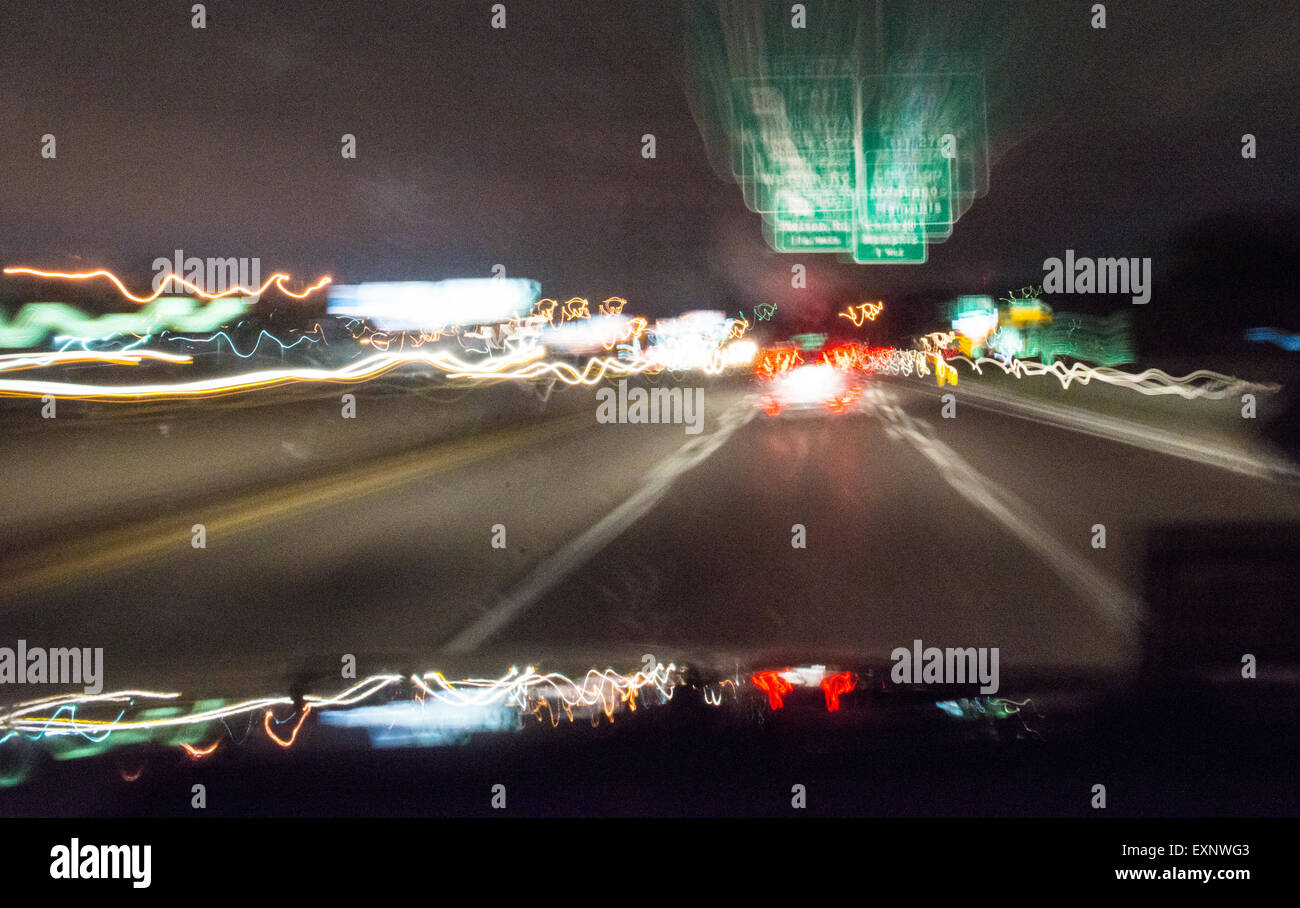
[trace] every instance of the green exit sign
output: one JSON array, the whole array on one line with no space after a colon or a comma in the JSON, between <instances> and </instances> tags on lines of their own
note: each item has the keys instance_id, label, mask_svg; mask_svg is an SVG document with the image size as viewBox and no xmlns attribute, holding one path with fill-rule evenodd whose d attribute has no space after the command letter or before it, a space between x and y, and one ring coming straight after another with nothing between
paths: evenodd
<instances>
[{"instance_id":1,"label":"green exit sign","mask_svg":"<svg viewBox=\"0 0 1300 908\"><path fill-rule=\"evenodd\" d=\"M854 234L853 259L858 264L923 264L927 261L928 250L923 231L918 227L912 230L875 230L858 224Z\"/></svg>"}]
</instances>

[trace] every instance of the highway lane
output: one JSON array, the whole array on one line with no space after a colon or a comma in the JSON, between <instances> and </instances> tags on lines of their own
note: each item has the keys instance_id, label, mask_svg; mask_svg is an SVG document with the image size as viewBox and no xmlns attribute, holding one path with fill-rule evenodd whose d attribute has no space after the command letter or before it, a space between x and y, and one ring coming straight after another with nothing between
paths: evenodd
<instances>
[{"instance_id":1,"label":"highway lane","mask_svg":"<svg viewBox=\"0 0 1300 908\"><path fill-rule=\"evenodd\" d=\"M612 624L608 634L643 640L647 653L677 652L870 655L883 661L892 648L919 638L940 645L999 646L1005 664L1123 670L1132 668L1137 651L1146 587L1146 534L1151 527L1192 522L1295 521L1300 518L1300 493L1294 488L996 413L960 407L956 419L942 419L938 401L922 386L881 382L862 413L839 418L755 420L710 461L682 479L675 494L592 564L539 602L530 621L512 632L511 644L560 651L581 637L592 613ZM908 415L919 438L937 441L941 451L922 451L880 411L890 406ZM791 527L797 523L807 527L807 549L792 548ZM1107 526L1106 549L1092 547L1095 524Z\"/></svg>"},{"instance_id":2,"label":"highway lane","mask_svg":"<svg viewBox=\"0 0 1300 908\"><path fill-rule=\"evenodd\" d=\"M598 601L615 627L652 647L717 653L824 654L886 659L890 650L918 638L937 645L998 646L1008 662L1117 668L1132 660L1132 628L1114 615L1109 601L1094 601L1094 590L1079 590L984 508L965 499L881 412L907 396L882 386L861 412L833 418L795 416L755 420L711 461L682 479L677 493L603 555L593 571L573 577L539 604L535 620L516 632L526 640L558 650L577 635L579 610L570 603ZM1075 554L1090 583L1106 585L1110 573L1081 550ZM806 548L795 548L795 525L806 529ZM630 596L600 596L598 591L630 589ZM925 398L909 400L915 413ZM637 572L650 579L636 586Z\"/></svg>"},{"instance_id":3,"label":"highway lane","mask_svg":"<svg viewBox=\"0 0 1300 908\"><path fill-rule=\"evenodd\" d=\"M104 646L108 687L155 686L232 695L282 687L292 678L337 678L341 654L357 654L360 672L453 667L492 673L516 663L580 669L585 660L631 668L647 652L665 660L715 654L887 658L890 650L918 638L930 645L999 646L1004 665L1125 669L1134 665L1143 590L1143 535L1150 525L1175 521L1300 517L1300 493L1289 487L999 413L960 407L956 420L941 419L936 398L920 386L880 381L854 414L768 417L755 413L742 393L719 388L708 392L704 435L687 436L680 425L598 425L591 404L542 434L530 423L463 446L456 457L434 445L413 468L388 474L370 463L270 508L259 495L226 503L234 517L180 509L165 516L169 541L116 562L69 570L52 586L0 602L0 640L43 646ZM189 527L212 521L207 549L191 548ZM1091 547L1091 526L1107 525L1107 549ZM491 546L495 524L505 525L506 548ZM791 545L796 523L806 530L806 548Z\"/></svg>"},{"instance_id":4,"label":"highway lane","mask_svg":"<svg viewBox=\"0 0 1300 908\"><path fill-rule=\"evenodd\" d=\"M436 377L411 373L354 386L311 386L200 400L127 403L59 401L56 419L42 419L39 399L0 399L0 462L4 463L6 481L0 485L0 549L78 532L93 532L114 521L129 523L170 509L177 503L287 484L344 466L557 412L580 403L586 412L589 392L554 387L544 403L532 387L504 384L489 387L457 388ZM355 398L354 418L343 418L343 394Z\"/></svg>"},{"instance_id":5,"label":"highway lane","mask_svg":"<svg viewBox=\"0 0 1300 908\"><path fill-rule=\"evenodd\" d=\"M268 508L260 491L215 507L175 507L152 522L116 529L105 542L104 552L131 549L132 559L106 558L100 550L19 552L6 564L6 593L31 585L31 573L58 569L57 576L36 578L45 586L0 602L0 639L23 638L33 645L103 646L111 685L206 683L216 675L220 681L256 690L258 684L282 682L287 673L324 671L337 677L341 653L361 655L361 672L394 666L409 654L411 668L429 668L439 648L489 604L570 539L619 506L641 484L643 477L693 438L708 436L717 416L740 398L724 390L709 399L704 436L687 436L683 427L596 424L594 396L589 408L540 424L527 423L449 446L469 447L473 457L444 457L445 444L427 450L425 470L391 469L396 481L371 488L369 478L377 471L372 461L337 476L327 490L311 487L282 507ZM206 549L193 549L190 527L211 523ZM492 547L493 526L504 525L506 548Z\"/></svg>"}]
</instances>

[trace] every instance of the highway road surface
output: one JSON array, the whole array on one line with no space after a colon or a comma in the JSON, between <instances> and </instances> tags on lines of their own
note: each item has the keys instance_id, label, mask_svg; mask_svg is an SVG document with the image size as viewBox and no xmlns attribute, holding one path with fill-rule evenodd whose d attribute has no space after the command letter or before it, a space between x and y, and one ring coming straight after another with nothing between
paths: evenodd
<instances>
[{"instance_id":1,"label":"highway road surface","mask_svg":"<svg viewBox=\"0 0 1300 908\"><path fill-rule=\"evenodd\" d=\"M943 418L938 389L929 381L875 379L852 412L764 415L744 382L712 382L705 389L705 431L693 436L680 425L599 424L591 390L558 391L550 406L439 433L417 423L428 418L427 400L385 397L352 425L309 398L222 413L151 411L120 425L65 427L80 442L25 446L24 483L6 488L6 511L24 518L6 530L0 621L2 645L103 647L105 689L148 688L233 696L337 677L345 654L356 656L359 673L448 669L497 674L512 665L635 668L646 653L664 661L734 654L887 660L892 649L921 638L927 645L1000 648L1004 686L1017 669L1129 671L1138 658L1150 589L1145 565L1148 533L1161 525L1300 520L1300 486L1262 470L1226 465L1193 445L1188 453L1141 442L1140 432L1103 433L980 403L972 380L956 390L956 417ZM252 462L256 448L304 453L278 474ZM369 439L323 457L328 440L346 431ZM93 508L77 507L86 494L58 490L99 488ZM51 692L10 686L7 701ZM236 483L241 460L260 482ZM474 401L443 405L439 418ZM1180 428L1164 415L1166 434Z\"/></svg>"}]
</instances>

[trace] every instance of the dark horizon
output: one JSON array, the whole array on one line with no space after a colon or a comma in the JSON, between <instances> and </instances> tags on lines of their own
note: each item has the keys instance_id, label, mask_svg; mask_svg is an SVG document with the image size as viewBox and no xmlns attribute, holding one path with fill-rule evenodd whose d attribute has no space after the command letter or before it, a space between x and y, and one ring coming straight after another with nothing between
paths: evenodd
<instances>
[{"instance_id":1,"label":"dark horizon","mask_svg":"<svg viewBox=\"0 0 1300 908\"><path fill-rule=\"evenodd\" d=\"M773 253L737 187L715 175L688 101L682 5L665 2L612 13L586 4L509 5L507 29L492 30L489 6L405 4L339 9L298 2L267 10L208 4L206 30L192 29L188 7L144 2L119 9L66 3L5 16L7 76L0 98L6 122L3 263L58 268L107 267L143 283L158 255L249 256L304 281L328 272L341 282L487 276L494 264L542 282L544 296L625 297L652 317L694 308L734 309L772 301L802 324L824 321L847 299L917 295L935 287L998 295L1041 279L1041 262L1070 248L1092 255L1153 256L1156 274L1168 274L1170 243L1206 218L1293 210L1299 155L1286 130L1300 117L1300 100L1287 89L1288 48L1300 43L1300 24L1258 8L1187 3L1172 20L1160 5L1111 4L1107 30L1090 28L1088 3L1006 8L947 3L886 4L886 34L892 28L976 50L985 62L990 142L991 185L922 266L852 265L827 256ZM48 131L58 139L58 159L42 160L38 140ZM0 300L32 299L23 285L6 278ZM807 265L808 289L790 288L790 265ZM1257 136L1258 159L1241 159L1241 134ZM356 160L338 154L343 132L357 136ZM657 159L640 157L640 135L656 135ZM833 4L808 4L810 16L830 15ZM1095 303L1118 309L1119 297Z\"/></svg>"}]
</instances>

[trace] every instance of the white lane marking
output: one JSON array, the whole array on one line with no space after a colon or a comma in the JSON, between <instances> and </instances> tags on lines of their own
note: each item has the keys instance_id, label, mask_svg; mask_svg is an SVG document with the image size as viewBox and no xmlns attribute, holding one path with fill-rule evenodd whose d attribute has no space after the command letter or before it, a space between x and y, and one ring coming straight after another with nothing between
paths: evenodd
<instances>
[{"instance_id":1,"label":"white lane marking","mask_svg":"<svg viewBox=\"0 0 1300 908\"><path fill-rule=\"evenodd\" d=\"M1141 448L1258 478L1289 481L1300 479L1300 467L1284 458L1258 455L1206 442L1193 440L1185 436L1119 418L1096 414L1077 408L1012 398L980 389L958 388L957 397L970 406ZM938 390L908 385L910 389L938 397Z\"/></svg>"},{"instance_id":2,"label":"white lane marking","mask_svg":"<svg viewBox=\"0 0 1300 908\"><path fill-rule=\"evenodd\" d=\"M954 450L918 428L915 420L894 403L890 395L876 388L871 390L876 412L920 453L935 466L946 481L963 497L992 516L1034 552L1073 589L1083 594L1100 614L1119 629L1132 633L1140 623L1143 609L1141 600L1070 550L1037 521L1031 508L1011 493L982 475L962 459Z\"/></svg>"},{"instance_id":3,"label":"white lane marking","mask_svg":"<svg viewBox=\"0 0 1300 908\"><path fill-rule=\"evenodd\" d=\"M445 646L445 651L455 653L471 652L532 606L553 587L592 558L654 507L679 476L706 460L729 440L733 433L753 419L757 411L754 400L748 396L719 416L717 429L712 433L694 436L672 454L649 471L641 488L590 528L564 546L550 558L536 567L524 581L502 597L498 603L463 630Z\"/></svg>"}]
</instances>

